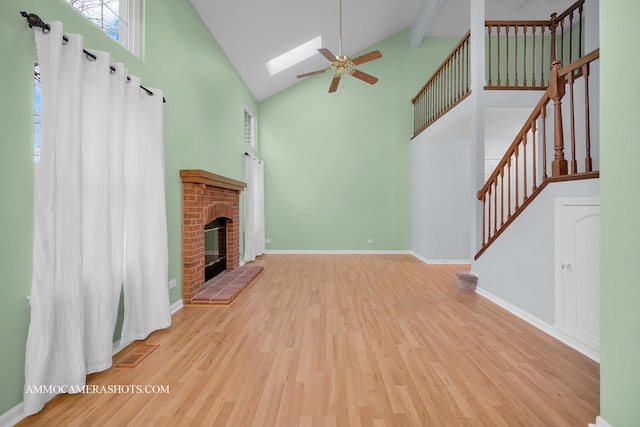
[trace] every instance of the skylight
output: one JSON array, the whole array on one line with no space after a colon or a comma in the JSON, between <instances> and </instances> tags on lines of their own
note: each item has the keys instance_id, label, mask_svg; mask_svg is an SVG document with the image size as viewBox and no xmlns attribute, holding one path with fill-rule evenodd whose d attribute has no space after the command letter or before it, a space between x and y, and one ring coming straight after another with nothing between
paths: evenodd
<instances>
[{"instance_id":1,"label":"skylight","mask_svg":"<svg viewBox=\"0 0 640 427\"><path fill-rule=\"evenodd\" d=\"M272 59L266 63L267 69L272 76L316 54L322 43L321 36L317 36L317 37L292 49L277 57Z\"/></svg>"}]
</instances>

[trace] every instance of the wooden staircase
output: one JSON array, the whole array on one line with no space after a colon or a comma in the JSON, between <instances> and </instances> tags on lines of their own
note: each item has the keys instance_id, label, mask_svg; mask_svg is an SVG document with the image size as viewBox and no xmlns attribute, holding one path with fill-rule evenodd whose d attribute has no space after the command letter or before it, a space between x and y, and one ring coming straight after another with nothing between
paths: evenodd
<instances>
[{"instance_id":1,"label":"wooden staircase","mask_svg":"<svg viewBox=\"0 0 640 427\"><path fill-rule=\"evenodd\" d=\"M599 48L584 55L585 35L584 0L579 0L560 14L553 13L549 20L533 21L485 21L485 90L542 91L540 99L477 195L483 206L482 237L475 260L481 255L550 182L595 178L599 177L599 156L594 161L591 133L592 114L589 89L592 65L599 59ZM412 100L414 107L414 138L471 95L470 31L456 46Z\"/></svg>"}]
</instances>

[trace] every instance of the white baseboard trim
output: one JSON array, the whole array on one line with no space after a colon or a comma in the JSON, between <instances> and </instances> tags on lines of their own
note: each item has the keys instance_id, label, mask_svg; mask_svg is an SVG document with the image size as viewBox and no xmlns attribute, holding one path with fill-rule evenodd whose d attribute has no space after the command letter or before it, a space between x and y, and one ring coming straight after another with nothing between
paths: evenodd
<instances>
[{"instance_id":1,"label":"white baseboard trim","mask_svg":"<svg viewBox=\"0 0 640 427\"><path fill-rule=\"evenodd\" d=\"M264 254L288 254L317 255L336 254L340 255L355 254L385 254L389 255L398 254L410 254L411 252L407 250L267 250Z\"/></svg>"},{"instance_id":2,"label":"white baseboard trim","mask_svg":"<svg viewBox=\"0 0 640 427\"><path fill-rule=\"evenodd\" d=\"M174 303L170 306L170 312L172 316L174 314L183 308L183 301L184 300L180 299Z\"/></svg>"},{"instance_id":3,"label":"white baseboard trim","mask_svg":"<svg viewBox=\"0 0 640 427\"><path fill-rule=\"evenodd\" d=\"M25 418L24 411L24 406L23 402L21 402L0 416L0 427L11 427L21 421Z\"/></svg>"},{"instance_id":4,"label":"white baseboard trim","mask_svg":"<svg viewBox=\"0 0 640 427\"><path fill-rule=\"evenodd\" d=\"M479 287L478 286L476 293L489 300L518 317L563 343L593 360L599 363L599 353L593 349L577 341L565 333L554 326L543 321L512 304L502 299Z\"/></svg>"},{"instance_id":5,"label":"white baseboard trim","mask_svg":"<svg viewBox=\"0 0 640 427\"><path fill-rule=\"evenodd\" d=\"M601 416L597 416L596 418L596 422L595 424L591 424L591 423L587 426L591 427L614 427L606 421Z\"/></svg>"},{"instance_id":6,"label":"white baseboard trim","mask_svg":"<svg viewBox=\"0 0 640 427\"><path fill-rule=\"evenodd\" d=\"M468 259L430 259L423 256L413 251L409 251L411 255L412 255L423 262L427 264L471 264L472 260Z\"/></svg>"}]
</instances>

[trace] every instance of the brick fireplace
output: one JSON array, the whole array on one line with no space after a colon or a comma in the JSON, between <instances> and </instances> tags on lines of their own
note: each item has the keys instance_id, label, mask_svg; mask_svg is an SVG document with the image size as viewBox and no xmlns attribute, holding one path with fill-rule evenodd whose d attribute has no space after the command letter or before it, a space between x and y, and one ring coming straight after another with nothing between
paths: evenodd
<instances>
[{"instance_id":1,"label":"brick fireplace","mask_svg":"<svg viewBox=\"0 0 640 427\"><path fill-rule=\"evenodd\" d=\"M227 236L226 241L227 271L233 270L239 266L240 249L239 240L239 201L240 193L246 186L245 182L238 181L201 170L181 170L180 174L182 182L182 259L183 263L182 292L183 304L190 304L194 296L204 288L205 280L205 244L204 229L205 225L219 218L226 218Z\"/></svg>"}]
</instances>

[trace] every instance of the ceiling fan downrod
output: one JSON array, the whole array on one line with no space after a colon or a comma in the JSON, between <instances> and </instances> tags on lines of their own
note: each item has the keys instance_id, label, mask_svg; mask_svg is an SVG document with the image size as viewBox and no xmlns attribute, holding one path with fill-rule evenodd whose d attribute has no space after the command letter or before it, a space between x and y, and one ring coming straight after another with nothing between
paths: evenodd
<instances>
[{"instance_id":1,"label":"ceiling fan downrod","mask_svg":"<svg viewBox=\"0 0 640 427\"><path fill-rule=\"evenodd\" d=\"M339 11L339 52L338 57L342 57L343 56L342 49L342 40L343 36L342 29L342 0L340 0L339 3L340 10Z\"/></svg>"}]
</instances>

